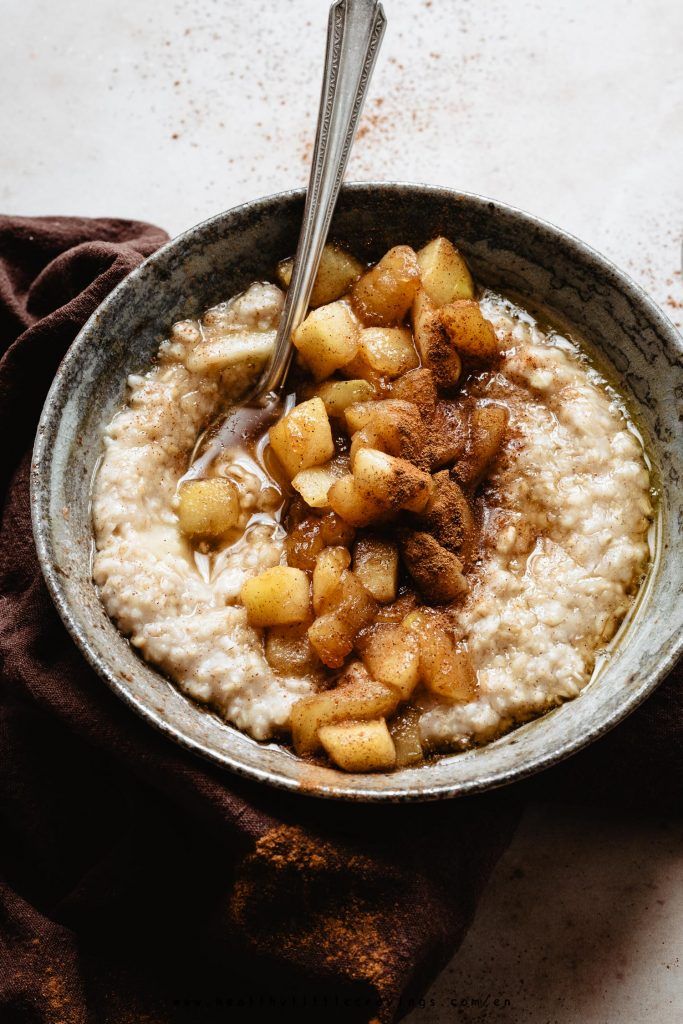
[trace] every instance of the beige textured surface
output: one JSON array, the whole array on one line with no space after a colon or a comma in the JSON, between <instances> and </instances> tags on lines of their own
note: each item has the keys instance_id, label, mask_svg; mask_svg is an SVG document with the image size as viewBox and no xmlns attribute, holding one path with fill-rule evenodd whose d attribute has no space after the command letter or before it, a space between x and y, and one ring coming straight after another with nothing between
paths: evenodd
<instances>
[{"instance_id":1,"label":"beige textured surface","mask_svg":"<svg viewBox=\"0 0 683 1024\"><path fill-rule=\"evenodd\" d=\"M390 24L350 177L416 179L475 191L523 207L580 236L630 271L680 325L683 321L680 252L683 229L683 80L680 71L683 5L667 0L625 4L622 0L489 0L385 0ZM6 90L22 101L0 106L0 207L4 212L106 214L152 219L174 232L237 202L303 183L318 94L319 66L327 5L323 0L194 0L164 3L159 0L27 0L4 5L0 65ZM410 1024L462 1021L480 1024L677 1024L683 1017L683 971L680 962L683 921L683 834L670 823L610 817L544 806L533 808L493 880L465 946L431 993L437 1005L417 1011Z\"/></svg>"},{"instance_id":2,"label":"beige textured surface","mask_svg":"<svg viewBox=\"0 0 683 1024\"><path fill-rule=\"evenodd\" d=\"M621 815L540 804L528 810L513 844L499 863L478 910L476 921L459 953L427 994L424 1007L414 1009L408 1024L440 1024L453 1021L476 1024L679 1024L683 1016L681 925L683 921L683 826L662 820L634 821Z\"/></svg>"}]
</instances>

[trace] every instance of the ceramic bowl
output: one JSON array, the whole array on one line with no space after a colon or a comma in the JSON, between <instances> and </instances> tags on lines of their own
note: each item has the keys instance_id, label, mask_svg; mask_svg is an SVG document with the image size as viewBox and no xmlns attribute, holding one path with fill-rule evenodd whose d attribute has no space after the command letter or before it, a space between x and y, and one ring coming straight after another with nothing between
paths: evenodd
<instances>
[{"instance_id":1,"label":"ceramic bowl","mask_svg":"<svg viewBox=\"0 0 683 1024\"><path fill-rule=\"evenodd\" d=\"M294 252L303 206L302 192L289 192L251 202L208 220L171 241L126 278L90 318L65 357L48 395L37 433L32 481L32 506L37 550L50 592L68 630L100 677L127 703L172 740L236 772L273 785L319 796L361 800L425 800L480 791L525 777L573 753L613 727L650 694L677 659L683 633L682 561L680 555L683 466L675 398L683 393L681 336L646 294L614 266L576 238L525 213L480 197L423 185L357 183L343 188L330 236L366 259L375 260L396 243L418 246L439 233L454 239L464 252L478 280L538 308L588 339L627 399L644 436L659 493L657 554L635 611L618 636L600 672L579 697L486 746L387 774L355 775L307 764L276 744L259 744L185 697L137 655L107 617L91 578L92 531L89 504L90 483L102 447L101 432L123 398L127 374L147 368L173 321L192 316L243 289L253 280L271 278L277 260Z\"/></svg>"}]
</instances>

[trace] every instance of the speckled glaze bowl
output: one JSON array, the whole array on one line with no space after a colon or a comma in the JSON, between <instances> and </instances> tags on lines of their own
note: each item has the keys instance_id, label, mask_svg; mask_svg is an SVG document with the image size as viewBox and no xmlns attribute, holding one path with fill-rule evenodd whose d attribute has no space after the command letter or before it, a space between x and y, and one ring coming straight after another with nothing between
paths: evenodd
<instances>
[{"instance_id":1,"label":"speckled glaze bowl","mask_svg":"<svg viewBox=\"0 0 683 1024\"><path fill-rule=\"evenodd\" d=\"M117 694L171 739L243 775L301 793L355 800L425 800L480 791L525 777L573 753L613 727L653 691L680 654L683 632L683 561L680 557L683 463L676 403L683 393L683 338L643 291L605 259L573 237L520 211L479 197L419 184L354 184L344 188L330 236L371 261L397 243L420 244L440 233L460 244L480 282L518 296L532 308L543 309L591 342L628 401L644 436L659 493L657 554L634 613L622 628L598 674L579 697L482 748L443 757L418 767L385 774L353 775L307 764L277 745L257 743L185 697L134 652L107 617L91 579L92 532L89 502L91 480L101 449L101 432L123 398L127 374L147 368L171 325L235 294L255 279L271 278L277 260L294 252L303 206L302 192L289 192L251 202L200 224L163 247L117 287L86 324L63 361L47 399L37 433L32 474L32 511L38 555L52 596L66 626L90 663Z\"/></svg>"}]
</instances>

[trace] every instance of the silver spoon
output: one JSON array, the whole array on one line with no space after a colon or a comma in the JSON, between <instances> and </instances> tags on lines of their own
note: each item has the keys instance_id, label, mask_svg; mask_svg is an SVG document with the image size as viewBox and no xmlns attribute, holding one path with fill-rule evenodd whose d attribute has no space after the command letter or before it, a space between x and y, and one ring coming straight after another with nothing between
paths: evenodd
<instances>
[{"instance_id":1,"label":"silver spoon","mask_svg":"<svg viewBox=\"0 0 683 1024\"><path fill-rule=\"evenodd\" d=\"M290 283L276 337L273 355L254 392L240 405L230 410L220 424L211 430L210 439L183 479L202 476L219 451L240 443L247 431L262 430L268 421L276 417L280 404L280 394L293 356L292 333L304 319L354 138L358 121L386 26L386 20L382 5L374 0L338 0L330 8L325 63L313 158L301 228Z\"/></svg>"}]
</instances>

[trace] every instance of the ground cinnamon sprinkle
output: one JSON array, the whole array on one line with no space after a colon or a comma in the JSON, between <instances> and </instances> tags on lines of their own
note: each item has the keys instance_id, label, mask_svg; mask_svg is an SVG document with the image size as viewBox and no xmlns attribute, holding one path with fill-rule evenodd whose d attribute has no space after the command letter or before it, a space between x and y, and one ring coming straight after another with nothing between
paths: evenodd
<instances>
[{"instance_id":1,"label":"ground cinnamon sprinkle","mask_svg":"<svg viewBox=\"0 0 683 1024\"><path fill-rule=\"evenodd\" d=\"M234 888L230 909L237 926L245 933L256 952L276 954L309 969L316 964L320 974L332 978L341 975L349 981L368 984L381 999L394 986L402 964L404 943L396 920L386 913L386 893L396 887L396 904L399 905L400 873L392 866L360 854L349 853L340 846L313 836L298 827L283 825L269 831L258 841L252 854L247 858ZM380 913L375 908L381 902L385 905ZM375 897L381 890L382 902Z\"/></svg>"},{"instance_id":2,"label":"ground cinnamon sprinkle","mask_svg":"<svg viewBox=\"0 0 683 1024\"><path fill-rule=\"evenodd\" d=\"M42 978L41 995L41 1006L49 1013L52 1024L86 1024L86 1020L82 992L66 979L73 979L72 965L55 958L51 945L36 937L26 942L23 948L15 958L16 968L12 976L12 987L18 992L32 991L36 977ZM52 962L46 965L45 960L48 956Z\"/></svg>"}]
</instances>

